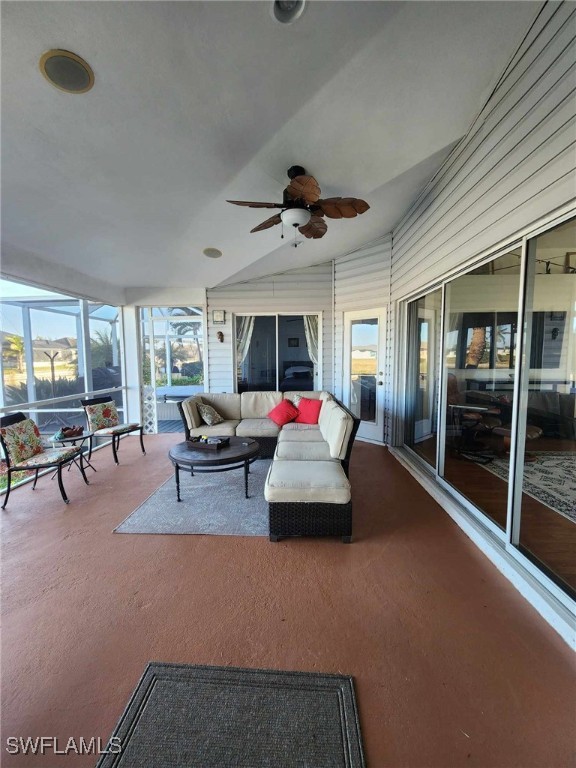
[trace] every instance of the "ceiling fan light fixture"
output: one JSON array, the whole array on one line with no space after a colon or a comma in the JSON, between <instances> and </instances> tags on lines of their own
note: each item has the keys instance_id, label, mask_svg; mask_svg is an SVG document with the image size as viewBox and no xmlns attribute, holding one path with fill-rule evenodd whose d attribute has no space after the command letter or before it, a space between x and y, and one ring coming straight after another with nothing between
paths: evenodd
<instances>
[{"instance_id":1,"label":"ceiling fan light fixture","mask_svg":"<svg viewBox=\"0 0 576 768\"><path fill-rule=\"evenodd\" d=\"M290 24L297 20L302 14L304 10L306 0L274 0L272 8L272 15L279 23L286 24Z\"/></svg>"},{"instance_id":2,"label":"ceiling fan light fixture","mask_svg":"<svg viewBox=\"0 0 576 768\"><path fill-rule=\"evenodd\" d=\"M306 225L309 221L311 217L311 212L303 208L290 208L285 210L280 214L283 224L287 226L300 227Z\"/></svg>"}]
</instances>

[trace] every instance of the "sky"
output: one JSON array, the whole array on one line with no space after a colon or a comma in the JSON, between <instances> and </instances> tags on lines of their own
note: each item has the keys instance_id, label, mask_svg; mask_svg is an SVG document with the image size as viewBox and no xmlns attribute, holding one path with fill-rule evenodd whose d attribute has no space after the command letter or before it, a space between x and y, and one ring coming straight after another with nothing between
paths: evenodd
<instances>
[{"instance_id":1,"label":"sky","mask_svg":"<svg viewBox=\"0 0 576 768\"><path fill-rule=\"evenodd\" d=\"M75 314L58 314L54 312L41 311L32 309L31 314L32 338L55 339L66 337L76 338L77 334L76 316L79 311L77 298L6 280L0 278L0 299L44 298L52 300L57 299L69 299L75 306ZM21 307L0 304L0 329L8 334L23 335ZM109 327L107 323L97 321L97 317L92 317L90 323L91 335L97 330L106 331ZM109 308L102 307L96 311L102 316L115 317L115 312Z\"/></svg>"},{"instance_id":2,"label":"sky","mask_svg":"<svg viewBox=\"0 0 576 768\"><path fill-rule=\"evenodd\" d=\"M68 298L61 294L10 281L4 279L0 279L0 298L42 297L55 298Z\"/></svg>"},{"instance_id":3,"label":"sky","mask_svg":"<svg viewBox=\"0 0 576 768\"><path fill-rule=\"evenodd\" d=\"M74 317L58 315L51 313L33 311L31 313L32 338L40 337L48 339L55 339L67 336L76 337L76 323ZM0 278L0 298L4 299L17 298L32 298L41 297L49 299L56 299L69 298L61 294L6 280ZM20 308L7 305L2 305L0 312L0 329L6 333L22 336L23 334Z\"/></svg>"}]
</instances>

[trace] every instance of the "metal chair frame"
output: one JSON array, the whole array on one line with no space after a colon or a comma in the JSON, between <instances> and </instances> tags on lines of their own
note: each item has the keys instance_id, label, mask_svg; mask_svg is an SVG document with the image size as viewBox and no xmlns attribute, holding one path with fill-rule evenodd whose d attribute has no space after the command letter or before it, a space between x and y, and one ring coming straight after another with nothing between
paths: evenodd
<instances>
[{"instance_id":1,"label":"metal chair frame","mask_svg":"<svg viewBox=\"0 0 576 768\"><path fill-rule=\"evenodd\" d=\"M116 465L120 464L117 456L121 437L135 432L139 432L139 436L142 453L146 454L143 441L143 426L139 424L130 430L124 431L118 434L110 433L113 457ZM102 397L99 397L79 400L86 410L86 406L96 405L106 403L115 403L113 399L109 396ZM88 424L91 424L87 413ZM96 429L94 436L98 437ZM92 448L92 438L90 444ZM90 452L89 459L91 455L91 450Z\"/></svg>"},{"instance_id":2,"label":"metal chair frame","mask_svg":"<svg viewBox=\"0 0 576 768\"><path fill-rule=\"evenodd\" d=\"M40 470L56 467L59 489L63 499L67 505L70 501L63 486L62 471L63 467L74 462L77 459L81 460L78 465L84 481L88 486L89 482L85 473L83 462L83 450L79 447L75 453L63 459L56 461L49 461L34 466L35 475L32 490L35 490ZM10 453L4 440L0 433L0 443L2 446L7 465L7 489L1 509L5 510L10 495L11 487L11 480L13 472L30 471L29 467L12 464L10 457ZM20 412L0 417L0 427L7 427L18 423L27 419L24 413Z\"/></svg>"}]
</instances>

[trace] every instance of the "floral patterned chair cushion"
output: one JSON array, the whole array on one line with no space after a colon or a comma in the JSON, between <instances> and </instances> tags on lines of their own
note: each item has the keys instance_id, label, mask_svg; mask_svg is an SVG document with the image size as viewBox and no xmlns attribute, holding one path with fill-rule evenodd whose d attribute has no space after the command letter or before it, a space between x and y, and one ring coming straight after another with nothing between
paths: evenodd
<instances>
[{"instance_id":1,"label":"floral patterned chair cushion","mask_svg":"<svg viewBox=\"0 0 576 768\"><path fill-rule=\"evenodd\" d=\"M119 426L119 418L116 404L112 401L108 402L85 406L85 410L88 418L90 431L94 432L103 429L115 427Z\"/></svg>"},{"instance_id":2,"label":"floral patterned chair cushion","mask_svg":"<svg viewBox=\"0 0 576 768\"><path fill-rule=\"evenodd\" d=\"M114 434L115 435L126 433L139 429L140 425L137 423L125 424L119 424L113 427L109 427L100 429L96 431L98 436L110 435Z\"/></svg>"},{"instance_id":3,"label":"floral patterned chair cushion","mask_svg":"<svg viewBox=\"0 0 576 768\"><path fill-rule=\"evenodd\" d=\"M30 419L25 419L12 425L1 428L0 433L1 433L9 455L10 462L14 465L20 465L28 459L39 454L45 453L38 428L34 421Z\"/></svg>"},{"instance_id":4,"label":"floral patterned chair cushion","mask_svg":"<svg viewBox=\"0 0 576 768\"><path fill-rule=\"evenodd\" d=\"M64 462L72 459L80 453L80 447L64 447L60 448L46 449L39 453L19 463L20 468L33 469L39 465L48 464L55 464Z\"/></svg>"}]
</instances>

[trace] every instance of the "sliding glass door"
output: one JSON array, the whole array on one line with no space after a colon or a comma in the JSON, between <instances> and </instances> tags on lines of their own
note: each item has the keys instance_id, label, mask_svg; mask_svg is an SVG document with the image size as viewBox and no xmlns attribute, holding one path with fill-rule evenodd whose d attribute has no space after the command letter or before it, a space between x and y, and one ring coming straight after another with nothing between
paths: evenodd
<instances>
[{"instance_id":1,"label":"sliding glass door","mask_svg":"<svg viewBox=\"0 0 576 768\"><path fill-rule=\"evenodd\" d=\"M520 553L570 595L576 595L576 224L575 218L533 237L521 240L506 252L457 277L445 281L441 287L407 303L407 351L404 442L435 473L440 483L454 494L510 551Z\"/></svg>"},{"instance_id":2,"label":"sliding glass door","mask_svg":"<svg viewBox=\"0 0 576 768\"><path fill-rule=\"evenodd\" d=\"M437 417L440 358L442 291L438 289L408 304L408 328L409 346L405 417L405 443L432 467L436 465L438 417Z\"/></svg>"},{"instance_id":3,"label":"sliding glass door","mask_svg":"<svg viewBox=\"0 0 576 768\"><path fill-rule=\"evenodd\" d=\"M236 318L237 358L237 391L269 391L277 389L276 384L277 373L276 362L277 355L276 338L276 316L247 316Z\"/></svg>"},{"instance_id":4,"label":"sliding glass door","mask_svg":"<svg viewBox=\"0 0 576 768\"><path fill-rule=\"evenodd\" d=\"M517 479L517 493L515 499L515 523L512 539L522 552L545 567L547 572L576 588L576 391L575 384L576 362L576 221L572 220L529 241L525 303L525 337L518 420Z\"/></svg>"},{"instance_id":5,"label":"sliding glass door","mask_svg":"<svg viewBox=\"0 0 576 768\"><path fill-rule=\"evenodd\" d=\"M237 391L311 391L319 388L319 366L321 343L319 331L320 327L319 315L236 315L236 369Z\"/></svg>"},{"instance_id":6,"label":"sliding glass door","mask_svg":"<svg viewBox=\"0 0 576 768\"><path fill-rule=\"evenodd\" d=\"M509 456L515 369L521 262L521 248L519 247L446 284L445 291L444 358L444 380L443 409L445 421L444 462L438 471L458 491L477 506L502 530L506 529L509 474Z\"/></svg>"}]
</instances>

